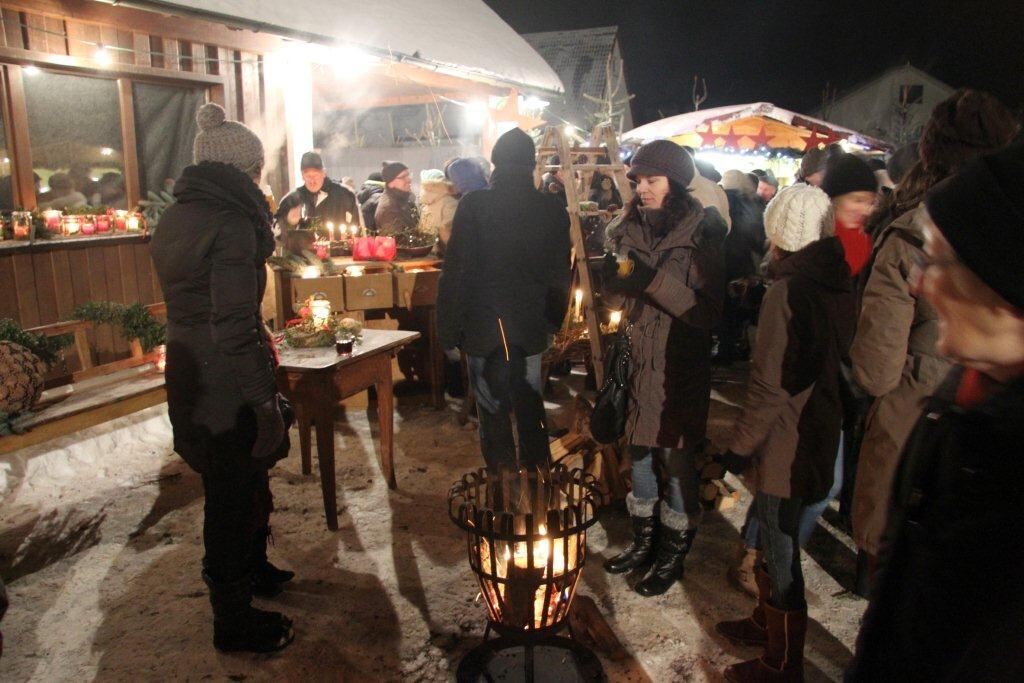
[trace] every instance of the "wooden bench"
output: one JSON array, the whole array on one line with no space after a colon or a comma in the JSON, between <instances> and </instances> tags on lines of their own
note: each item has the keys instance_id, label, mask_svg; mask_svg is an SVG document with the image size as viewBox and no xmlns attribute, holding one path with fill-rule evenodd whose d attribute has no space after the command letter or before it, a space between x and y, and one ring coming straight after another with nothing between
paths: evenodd
<instances>
[{"instance_id":1,"label":"wooden bench","mask_svg":"<svg viewBox=\"0 0 1024 683\"><path fill-rule=\"evenodd\" d=\"M156 350L144 354L138 339L129 340L131 356L104 364L93 363L88 333L94 326L93 322L74 320L33 328L26 331L49 336L73 334L75 343L65 352L76 355L78 369L45 390L39 402L31 412L13 420L12 425L25 433L0 436L0 455L63 436L166 402L163 372L158 367L160 352ZM150 313L157 317L166 315L165 303L146 306Z\"/></svg>"}]
</instances>

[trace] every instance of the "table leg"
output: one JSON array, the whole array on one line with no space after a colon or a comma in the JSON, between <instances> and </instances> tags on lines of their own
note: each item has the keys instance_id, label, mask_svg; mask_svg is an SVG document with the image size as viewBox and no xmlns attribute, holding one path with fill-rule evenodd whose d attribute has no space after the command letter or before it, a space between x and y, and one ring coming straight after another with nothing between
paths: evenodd
<instances>
[{"instance_id":1,"label":"table leg","mask_svg":"<svg viewBox=\"0 0 1024 683\"><path fill-rule=\"evenodd\" d=\"M431 306L429 310L428 319L428 357L432 404L438 410L445 408L444 393L444 355L443 350L440 346L437 324L436 306Z\"/></svg>"},{"instance_id":2,"label":"table leg","mask_svg":"<svg viewBox=\"0 0 1024 683\"><path fill-rule=\"evenodd\" d=\"M296 419L296 424L299 434L301 461L301 471L303 475L311 475L311 421L299 402L293 403Z\"/></svg>"},{"instance_id":3,"label":"table leg","mask_svg":"<svg viewBox=\"0 0 1024 683\"><path fill-rule=\"evenodd\" d=\"M393 414L394 406L393 383L391 373L391 357L382 355L380 365L374 385L376 389L378 420L380 433L381 457L381 468L390 489L398 489L394 470L393 455Z\"/></svg>"},{"instance_id":4,"label":"table leg","mask_svg":"<svg viewBox=\"0 0 1024 683\"><path fill-rule=\"evenodd\" d=\"M333 415L334 405L330 404L324 408L319 409L314 419L316 428L317 449L324 506L327 525L330 530L337 530L338 526L337 518L336 479L334 451L334 428Z\"/></svg>"}]
</instances>

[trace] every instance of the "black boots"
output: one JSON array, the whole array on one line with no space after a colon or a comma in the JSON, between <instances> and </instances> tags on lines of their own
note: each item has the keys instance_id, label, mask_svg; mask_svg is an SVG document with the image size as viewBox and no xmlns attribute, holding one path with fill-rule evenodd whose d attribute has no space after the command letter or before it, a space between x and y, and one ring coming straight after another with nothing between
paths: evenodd
<instances>
[{"instance_id":1,"label":"black boots","mask_svg":"<svg viewBox=\"0 0 1024 683\"><path fill-rule=\"evenodd\" d=\"M252 569L252 591L254 595L264 598L272 598L281 593L283 589L282 585L296 577L294 572L277 568L267 560L267 544L271 534L269 526L258 531L254 543Z\"/></svg>"},{"instance_id":2,"label":"black boots","mask_svg":"<svg viewBox=\"0 0 1024 683\"><path fill-rule=\"evenodd\" d=\"M252 577L248 575L231 582L216 581L204 570L203 577L210 590L210 599L214 615L214 647L223 652L244 651L263 653L278 651L290 644L294 638L291 620L279 613L260 610L251 606L252 590Z\"/></svg>"},{"instance_id":3,"label":"black boots","mask_svg":"<svg viewBox=\"0 0 1024 683\"><path fill-rule=\"evenodd\" d=\"M684 573L683 561L690 549L697 530L685 528L688 520L686 514L671 510L662 500L660 513L661 521L658 532L655 562L648 576L638 583L635 588L636 592L645 597L660 595L666 592L677 580L681 579Z\"/></svg>"},{"instance_id":4,"label":"black boots","mask_svg":"<svg viewBox=\"0 0 1024 683\"><path fill-rule=\"evenodd\" d=\"M631 516L633 535L632 541L623 552L605 562L604 567L607 572L614 574L624 573L641 566L648 562L652 555L657 520L654 515L654 506L658 499L643 500L635 498L631 492L626 497L627 508Z\"/></svg>"}]
</instances>

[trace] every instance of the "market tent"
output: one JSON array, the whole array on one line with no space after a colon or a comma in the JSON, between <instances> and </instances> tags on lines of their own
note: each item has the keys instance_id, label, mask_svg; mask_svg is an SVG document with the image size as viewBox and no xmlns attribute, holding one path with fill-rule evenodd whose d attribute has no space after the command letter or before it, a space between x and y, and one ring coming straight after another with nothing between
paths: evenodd
<instances>
[{"instance_id":1,"label":"market tent","mask_svg":"<svg viewBox=\"0 0 1024 683\"><path fill-rule=\"evenodd\" d=\"M792 150L803 152L814 147L822 147L842 140L869 150L883 150L891 147L888 143L831 123L785 110L770 103L761 102L744 105L732 105L678 115L643 125L623 134L623 142L643 143L656 139L670 139L680 144L697 148L712 148L740 150Z\"/></svg>"},{"instance_id":2,"label":"market tent","mask_svg":"<svg viewBox=\"0 0 1024 683\"><path fill-rule=\"evenodd\" d=\"M494 80L525 89L561 93L563 86L557 74L534 49L481 0L394 0L369 4L353 0L305 0L301 2L278 0L133 0L132 4L166 12L184 13L236 26L317 43L339 43L362 48L379 56L387 55L397 60Z\"/></svg>"}]
</instances>

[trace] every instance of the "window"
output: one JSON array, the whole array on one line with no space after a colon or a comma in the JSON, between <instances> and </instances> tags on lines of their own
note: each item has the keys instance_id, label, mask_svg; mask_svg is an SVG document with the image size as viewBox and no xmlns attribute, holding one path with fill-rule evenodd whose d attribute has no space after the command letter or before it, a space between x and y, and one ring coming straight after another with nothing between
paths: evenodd
<instances>
[{"instance_id":1,"label":"window","mask_svg":"<svg viewBox=\"0 0 1024 683\"><path fill-rule=\"evenodd\" d=\"M2 117L0 117L0 211L8 211L16 208L12 182L12 176L13 170L9 150L7 149L6 132Z\"/></svg>"},{"instance_id":2,"label":"window","mask_svg":"<svg viewBox=\"0 0 1024 683\"><path fill-rule=\"evenodd\" d=\"M137 148L141 177L141 187L143 195L150 191L168 190L184 168L192 162L193 141L197 132L196 113L205 100L205 91L199 88L178 87L137 82L133 84L133 93Z\"/></svg>"},{"instance_id":3,"label":"window","mask_svg":"<svg viewBox=\"0 0 1024 683\"><path fill-rule=\"evenodd\" d=\"M31 151L39 208L65 208L87 204L115 208L128 208L125 191L121 120L116 81L112 80L40 71L25 76L25 92Z\"/></svg>"},{"instance_id":4,"label":"window","mask_svg":"<svg viewBox=\"0 0 1024 683\"><path fill-rule=\"evenodd\" d=\"M900 85L900 102L905 105L916 104L921 104L923 101L923 85L919 84L913 85Z\"/></svg>"}]
</instances>

